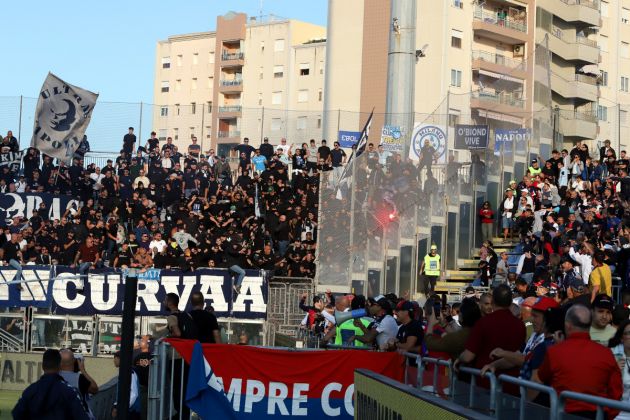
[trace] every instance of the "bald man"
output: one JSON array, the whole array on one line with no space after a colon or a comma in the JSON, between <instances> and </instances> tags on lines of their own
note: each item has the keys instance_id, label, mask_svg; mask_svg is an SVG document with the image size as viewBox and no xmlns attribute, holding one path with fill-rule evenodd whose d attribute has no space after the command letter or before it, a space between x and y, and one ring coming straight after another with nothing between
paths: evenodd
<instances>
[{"instance_id":1,"label":"bald man","mask_svg":"<svg viewBox=\"0 0 630 420\"><path fill-rule=\"evenodd\" d=\"M97 393L99 389L97 384L86 371L83 357L75 358L75 355L71 349L63 349L60 351L61 359L60 371L59 373L67 383L78 391L81 397L84 406L86 410L89 410L88 401L88 395Z\"/></svg>"}]
</instances>

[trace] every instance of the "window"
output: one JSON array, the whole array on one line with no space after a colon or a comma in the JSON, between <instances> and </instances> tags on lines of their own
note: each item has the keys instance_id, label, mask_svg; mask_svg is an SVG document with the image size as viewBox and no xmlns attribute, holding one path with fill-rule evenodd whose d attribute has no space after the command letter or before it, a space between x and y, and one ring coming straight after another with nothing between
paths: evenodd
<instances>
[{"instance_id":1,"label":"window","mask_svg":"<svg viewBox=\"0 0 630 420\"><path fill-rule=\"evenodd\" d=\"M463 9L463 0L452 0L452 6L458 8Z\"/></svg>"},{"instance_id":2,"label":"window","mask_svg":"<svg viewBox=\"0 0 630 420\"><path fill-rule=\"evenodd\" d=\"M198 53L194 53L192 59L192 63L193 65L197 65L198 63Z\"/></svg>"},{"instance_id":3,"label":"window","mask_svg":"<svg viewBox=\"0 0 630 420\"><path fill-rule=\"evenodd\" d=\"M275 65L273 69L274 74L274 78L282 78L283 76L283 72L284 66L282 65Z\"/></svg>"},{"instance_id":4,"label":"window","mask_svg":"<svg viewBox=\"0 0 630 420\"><path fill-rule=\"evenodd\" d=\"M192 115L196 114L196 104L197 103L193 102L191 104L191 113Z\"/></svg>"},{"instance_id":5,"label":"window","mask_svg":"<svg viewBox=\"0 0 630 420\"><path fill-rule=\"evenodd\" d=\"M458 70L452 69L451 70L451 86L461 87L461 82L462 72Z\"/></svg>"},{"instance_id":6,"label":"window","mask_svg":"<svg viewBox=\"0 0 630 420\"><path fill-rule=\"evenodd\" d=\"M282 103L282 92L273 92L272 97L272 105L281 105Z\"/></svg>"},{"instance_id":7,"label":"window","mask_svg":"<svg viewBox=\"0 0 630 420\"><path fill-rule=\"evenodd\" d=\"M608 50L608 37L600 34L598 41L598 45L601 51L603 52L607 52Z\"/></svg>"},{"instance_id":8,"label":"window","mask_svg":"<svg viewBox=\"0 0 630 420\"><path fill-rule=\"evenodd\" d=\"M608 86L608 72L603 70L600 70L600 85L603 86Z\"/></svg>"},{"instance_id":9,"label":"window","mask_svg":"<svg viewBox=\"0 0 630 420\"><path fill-rule=\"evenodd\" d=\"M320 116L317 120L317 128L320 129L321 129L322 125L322 120Z\"/></svg>"},{"instance_id":10,"label":"window","mask_svg":"<svg viewBox=\"0 0 630 420\"><path fill-rule=\"evenodd\" d=\"M274 51L276 52L280 52L284 51L285 42L284 39L276 39L274 43Z\"/></svg>"},{"instance_id":11,"label":"window","mask_svg":"<svg viewBox=\"0 0 630 420\"><path fill-rule=\"evenodd\" d=\"M193 78L192 81L191 85L191 89L195 90L196 88L197 90L197 78Z\"/></svg>"},{"instance_id":12,"label":"window","mask_svg":"<svg viewBox=\"0 0 630 420\"><path fill-rule=\"evenodd\" d=\"M627 117L628 111L623 110L619 110L619 121L620 123L625 125L627 122Z\"/></svg>"},{"instance_id":13,"label":"window","mask_svg":"<svg viewBox=\"0 0 630 420\"><path fill-rule=\"evenodd\" d=\"M181 79L177 79L179 80L176 80L176 85L175 87L176 91L180 91L181 89Z\"/></svg>"},{"instance_id":14,"label":"window","mask_svg":"<svg viewBox=\"0 0 630 420\"><path fill-rule=\"evenodd\" d=\"M160 141L165 141L167 136L167 129L159 129L158 132L158 137Z\"/></svg>"},{"instance_id":15,"label":"window","mask_svg":"<svg viewBox=\"0 0 630 420\"><path fill-rule=\"evenodd\" d=\"M174 134L173 138L175 139L173 140L178 140L179 134L178 135L179 131L179 129L178 128L174 128L173 130Z\"/></svg>"},{"instance_id":16,"label":"window","mask_svg":"<svg viewBox=\"0 0 630 420\"><path fill-rule=\"evenodd\" d=\"M162 57L161 61L163 70L164 69L166 69L170 68L170 57Z\"/></svg>"},{"instance_id":17,"label":"window","mask_svg":"<svg viewBox=\"0 0 630 420\"><path fill-rule=\"evenodd\" d=\"M597 113L597 117L599 121L607 121L607 107L599 105L598 104Z\"/></svg>"},{"instance_id":18,"label":"window","mask_svg":"<svg viewBox=\"0 0 630 420\"><path fill-rule=\"evenodd\" d=\"M629 78L627 77L622 76L621 79L620 90L624 92L628 92L629 90Z\"/></svg>"},{"instance_id":19,"label":"window","mask_svg":"<svg viewBox=\"0 0 630 420\"><path fill-rule=\"evenodd\" d=\"M180 113L180 104L175 104L176 109L176 113L179 117Z\"/></svg>"},{"instance_id":20,"label":"window","mask_svg":"<svg viewBox=\"0 0 630 420\"><path fill-rule=\"evenodd\" d=\"M621 49L620 54L622 58L630 58L630 44L626 42L621 42Z\"/></svg>"},{"instance_id":21,"label":"window","mask_svg":"<svg viewBox=\"0 0 630 420\"><path fill-rule=\"evenodd\" d=\"M160 116L163 117L167 117L168 115L168 107L164 106L160 108Z\"/></svg>"},{"instance_id":22,"label":"window","mask_svg":"<svg viewBox=\"0 0 630 420\"><path fill-rule=\"evenodd\" d=\"M211 126L205 126L206 138L211 138Z\"/></svg>"},{"instance_id":23,"label":"window","mask_svg":"<svg viewBox=\"0 0 630 420\"><path fill-rule=\"evenodd\" d=\"M609 15L609 3L605 1L602 1L601 4L600 9L601 7L601 13L602 17L608 17Z\"/></svg>"},{"instance_id":24,"label":"window","mask_svg":"<svg viewBox=\"0 0 630 420\"><path fill-rule=\"evenodd\" d=\"M318 94L318 101L321 102L323 97L323 94L322 89L319 89Z\"/></svg>"},{"instance_id":25,"label":"window","mask_svg":"<svg viewBox=\"0 0 630 420\"><path fill-rule=\"evenodd\" d=\"M265 48L265 43L266 42L262 41L261 40L260 45L261 52L264 52Z\"/></svg>"},{"instance_id":26,"label":"window","mask_svg":"<svg viewBox=\"0 0 630 420\"><path fill-rule=\"evenodd\" d=\"M211 77L208 77L207 86L209 89L213 88L213 76L209 76Z\"/></svg>"},{"instance_id":27,"label":"window","mask_svg":"<svg viewBox=\"0 0 630 420\"><path fill-rule=\"evenodd\" d=\"M183 58L184 57L180 54L181 55L177 55L177 66L180 67L182 66Z\"/></svg>"},{"instance_id":28,"label":"window","mask_svg":"<svg viewBox=\"0 0 630 420\"><path fill-rule=\"evenodd\" d=\"M324 62L322 61L320 61L319 70L320 75L323 75L324 71Z\"/></svg>"},{"instance_id":29,"label":"window","mask_svg":"<svg viewBox=\"0 0 630 420\"><path fill-rule=\"evenodd\" d=\"M214 64L215 62L215 52L213 51L209 53L209 61L207 61L211 64Z\"/></svg>"},{"instance_id":30,"label":"window","mask_svg":"<svg viewBox=\"0 0 630 420\"><path fill-rule=\"evenodd\" d=\"M305 116L299 116L297 119L297 130L305 130L307 126L307 117Z\"/></svg>"},{"instance_id":31,"label":"window","mask_svg":"<svg viewBox=\"0 0 630 420\"><path fill-rule=\"evenodd\" d=\"M462 45L462 32L458 30L452 29L451 34L451 47L461 49Z\"/></svg>"},{"instance_id":32,"label":"window","mask_svg":"<svg viewBox=\"0 0 630 420\"><path fill-rule=\"evenodd\" d=\"M274 131L279 131L281 128L282 124L282 120L279 118L272 118L271 121L271 130Z\"/></svg>"},{"instance_id":33,"label":"window","mask_svg":"<svg viewBox=\"0 0 630 420\"><path fill-rule=\"evenodd\" d=\"M261 66L259 70L259 78L261 81L264 77L264 68Z\"/></svg>"},{"instance_id":34,"label":"window","mask_svg":"<svg viewBox=\"0 0 630 420\"><path fill-rule=\"evenodd\" d=\"M449 127L455 127L459 122L460 115L458 114L449 113L448 118L448 123Z\"/></svg>"},{"instance_id":35,"label":"window","mask_svg":"<svg viewBox=\"0 0 630 420\"><path fill-rule=\"evenodd\" d=\"M305 76L309 75L310 71L309 64L307 63L301 63L300 66L300 76Z\"/></svg>"},{"instance_id":36,"label":"window","mask_svg":"<svg viewBox=\"0 0 630 420\"><path fill-rule=\"evenodd\" d=\"M212 113L212 107L213 103L210 101L206 103L207 113Z\"/></svg>"},{"instance_id":37,"label":"window","mask_svg":"<svg viewBox=\"0 0 630 420\"><path fill-rule=\"evenodd\" d=\"M629 24L630 22L630 9L626 8L622 8L621 17L621 22L624 24Z\"/></svg>"},{"instance_id":38,"label":"window","mask_svg":"<svg viewBox=\"0 0 630 420\"><path fill-rule=\"evenodd\" d=\"M258 93L258 105L262 105L263 100L262 97L262 93Z\"/></svg>"},{"instance_id":39,"label":"window","mask_svg":"<svg viewBox=\"0 0 630 420\"><path fill-rule=\"evenodd\" d=\"M301 103L308 102L308 90L299 90L298 93L298 103Z\"/></svg>"},{"instance_id":40,"label":"window","mask_svg":"<svg viewBox=\"0 0 630 420\"><path fill-rule=\"evenodd\" d=\"M162 81L161 84L161 91L162 93L166 93L169 92L169 82L167 81Z\"/></svg>"}]
</instances>

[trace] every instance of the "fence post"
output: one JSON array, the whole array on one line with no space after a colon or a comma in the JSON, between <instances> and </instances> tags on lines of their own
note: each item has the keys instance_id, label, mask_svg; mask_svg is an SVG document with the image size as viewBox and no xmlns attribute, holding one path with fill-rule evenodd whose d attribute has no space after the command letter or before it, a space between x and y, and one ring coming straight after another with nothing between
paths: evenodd
<instances>
[{"instance_id":1,"label":"fence post","mask_svg":"<svg viewBox=\"0 0 630 420\"><path fill-rule=\"evenodd\" d=\"M143 117L142 119L143 113L143 102L141 102L140 105L139 127L138 134L138 144L139 146L142 145L142 123Z\"/></svg>"},{"instance_id":2,"label":"fence post","mask_svg":"<svg viewBox=\"0 0 630 420\"><path fill-rule=\"evenodd\" d=\"M204 145L204 134L205 114L205 105L203 102L201 105L201 124L200 137L201 135L200 146L201 150L200 151L200 155L205 153L204 150L203 143Z\"/></svg>"},{"instance_id":3,"label":"fence post","mask_svg":"<svg viewBox=\"0 0 630 420\"><path fill-rule=\"evenodd\" d=\"M261 146L263 144L264 132L264 125L265 109L263 105L262 110L261 120L260 137L260 142Z\"/></svg>"},{"instance_id":4,"label":"fence post","mask_svg":"<svg viewBox=\"0 0 630 420\"><path fill-rule=\"evenodd\" d=\"M21 141L21 133L22 119L23 101L23 97L24 96L20 95L19 114L18 133L18 145L20 145Z\"/></svg>"}]
</instances>

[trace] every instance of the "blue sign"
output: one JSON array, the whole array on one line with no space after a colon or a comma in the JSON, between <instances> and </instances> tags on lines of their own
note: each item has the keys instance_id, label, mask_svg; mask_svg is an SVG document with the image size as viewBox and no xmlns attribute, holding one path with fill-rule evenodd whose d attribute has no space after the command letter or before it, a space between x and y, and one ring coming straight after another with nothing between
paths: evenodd
<instances>
[{"instance_id":1,"label":"blue sign","mask_svg":"<svg viewBox=\"0 0 630 420\"><path fill-rule=\"evenodd\" d=\"M338 141L341 147L350 148L358 142L361 136L361 132L351 131L338 131Z\"/></svg>"},{"instance_id":2,"label":"blue sign","mask_svg":"<svg viewBox=\"0 0 630 420\"><path fill-rule=\"evenodd\" d=\"M495 139L494 152L497 156L502 153L507 154L511 154L514 146L514 144L516 153L526 153L527 145L531 137L531 131L527 128L515 128L513 129L495 129Z\"/></svg>"}]
</instances>

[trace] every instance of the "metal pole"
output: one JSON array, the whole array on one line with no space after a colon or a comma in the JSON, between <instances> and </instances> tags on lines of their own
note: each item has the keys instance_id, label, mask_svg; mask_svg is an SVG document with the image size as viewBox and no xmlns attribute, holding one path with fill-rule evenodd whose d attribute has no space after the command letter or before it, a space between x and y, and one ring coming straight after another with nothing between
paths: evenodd
<instances>
[{"instance_id":1,"label":"metal pole","mask_svg":"<svg viewBox=\"0 0 630 420\"><path fill-rule=\"evenodd\" d=\"M618 108L617 117L618 121L617 126L617 150L620 154L621 148L621 104L618 104L617 107Z\"/></svg>"},{"instance_id":2,"label":"metal pole","mask_svg":"<svg viewBox=\"0 0 630 420\"><path fill-rule=\"evenodd\" d=\"M23 97L24 96L20 95L19 115L18 134L18 149L21 142L21 133L22 119L23 101Z\"/></svg>"},{"instance_id":3,"label":"metal pole","mask_svg":"<svg viewBox=\"0 0 630 420\"><path fill-rule=\"evenodd\" d=\"M264 135L264 125L265 109L263 105L262 110L261 120L260 137L260 145L264 144L263 143Z\"/></svg>"},{"instance_id":4,"label":"metal pole","mask_svg":"<svg viewBox=\"0 0 630 420\"><path fill-rule=\"evenodd\" d=\"M141 102L140 105L139 127L138 136L138 144L139 146L142 145L142 134L143 106L143 102Z\"/></svg>"},{"instance_id":5,"label":"metal pole","mask_svg":"<svg viewBox=\"0 0 630 420\"><path fill-rule=\"evenodd\" d=\"M202 117L201 118L201 127L200 134L201 138L200 142L201 152L200 154L204 154L204 146L203 148L204 140L204 133L205 113L205 104L202 103L201 106Z\"/></svg>"},{"instance_id":6,"label":"metal pole","mask_svg":"<svg viewBox=\"0 0 630 420\"><path fill-rule=\"evenodd\" d=\"M337 138L339 134L338 135L340 128L340 109L338 109L337 127Z\"/></svg>"},{"instance_id":7,"label":"metal pole","mask_svg":"<svg viewBox=\"0 0 630 420\"><path fill-rule=\"evenodd\" d=\"M118 381L117 412L119 420L127 420L129 416L130 395L132 372L132 358L134 339L135 311L137 294L138 279L136 272L130 272L125 281L125 289L122 326L119 376Z\"/></svg>"}]
</instances>

